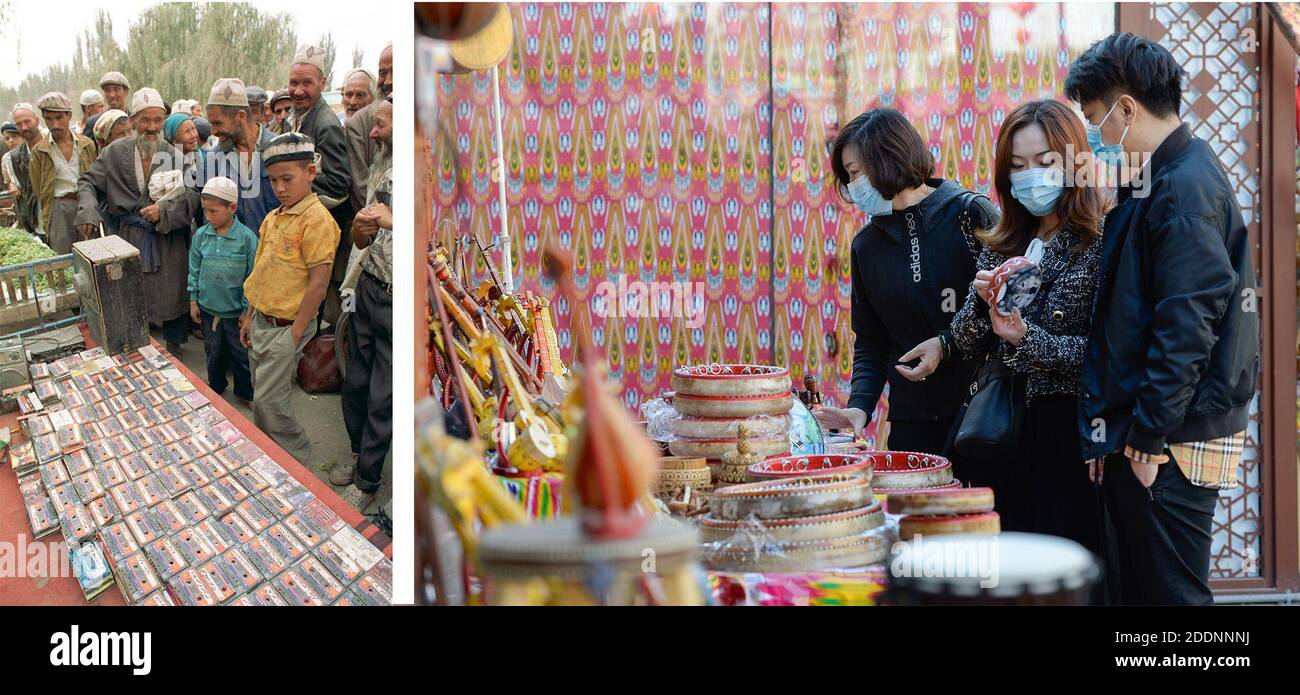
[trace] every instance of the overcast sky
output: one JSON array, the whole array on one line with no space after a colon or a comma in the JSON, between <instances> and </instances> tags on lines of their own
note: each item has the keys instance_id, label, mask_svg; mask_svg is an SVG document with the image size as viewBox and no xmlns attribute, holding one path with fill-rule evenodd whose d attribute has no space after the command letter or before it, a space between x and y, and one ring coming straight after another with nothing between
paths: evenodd
<instances>
[{"instance_id":1,"label":"overcast sky","mask_svg":"<svg viewBox=\"0 0 1300 695\"><path fill-rule=\"evenodd\" d=\"M70 62L75 50L77 36L90 26L99 7L107 9L113 21L114 35L120 45L126 46L130 24L144 9L160 3L155 0L117 0L113 2L50 2L43 0L16 0L9 3L9 19L0 30L0 84L15 86L28 74L41 71L51 65ZM334 85L350 68L352 51L358 44L363 52L363 67L375 72L380 51L391 40L394 26L393 2L344 2L337 0L318 0L311 2L280 0L255 0L253 4L266 12L275 13L287 12L296 19L295 31L299 42L314 41L323 33L331 33L337 48ZM20 37L14 35L19 27L21 31Z\"/></svg>"}]
</instances>

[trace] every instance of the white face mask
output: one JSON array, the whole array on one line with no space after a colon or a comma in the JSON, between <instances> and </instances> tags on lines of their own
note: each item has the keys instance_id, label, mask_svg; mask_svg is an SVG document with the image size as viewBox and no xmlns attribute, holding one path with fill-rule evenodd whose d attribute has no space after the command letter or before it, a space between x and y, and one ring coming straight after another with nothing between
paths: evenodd
<instances>
[{"instance_id":1,"label":"white face mask","mask_svg":"<svg viewBox=\"0 0 1300 695\"><path fill-rule=\"evenodd\" d=\"M879 216L892 214L893 208L892 201L883 198L871 184L866 175L862 175L852 181L847 185L848 192L855 205L859 210L872 216Z\"/></svg>"}]
</instances>

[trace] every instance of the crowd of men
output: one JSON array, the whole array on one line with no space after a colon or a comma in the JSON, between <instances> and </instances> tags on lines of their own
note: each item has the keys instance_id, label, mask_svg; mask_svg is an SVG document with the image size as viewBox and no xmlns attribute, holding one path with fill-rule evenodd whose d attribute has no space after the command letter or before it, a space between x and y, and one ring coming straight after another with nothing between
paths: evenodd
<instances>
[{"instance_id":1,"label":"crowd of men","mask_svg":"<svg viewBox=\"0 0 1300 695\"><path fill-rule=\"evenodd\" d=\"M334 332L346 312L351 314L341 413L356 457L329 470L331 484L355 487L350 500L364 511L378 489L391 438L392 370L392 264L391 260L392 44L381 53L376 76L363 69L352 70L343 81L344 114L336 114L322 97L327 84L324 49L309 44L298 48L284 88L271 92L232 76L215 81L205 103L182 98L168 104L154 87L133 89L127 76L113 70L78 96L79 120L70 97L56 91L14 106L0 130L4 138L3 185L12 196L19 226L64 255L77 241L117 234L141 251L148 323L161 332L168 351L178 356L189 335L202 335L210 385L220 394L233 374L235 397L250 402L256 424L299 461L311 459L311 444L289 401L303 348L320 332Z\"/></svg>"}]
</instances>

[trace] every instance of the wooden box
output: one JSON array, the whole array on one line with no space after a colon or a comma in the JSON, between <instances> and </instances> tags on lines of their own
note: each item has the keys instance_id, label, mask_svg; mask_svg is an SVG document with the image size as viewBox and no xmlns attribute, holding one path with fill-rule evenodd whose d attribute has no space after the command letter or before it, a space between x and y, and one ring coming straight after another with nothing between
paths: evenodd
<instances>
[{"instance_id":1,"label":"wooden box","mask_svg":"<svg viewBox=\"0 0 1300 695\"><path fill-rule=\"evenodd\" d=\"M108 236L73 243L74 267L74 280L81 303L82 313L97 344L111 355L138 349L150 343L145 306L141 260L139 252L132 244L117 236Z\"/></svg>"}]
</instances>

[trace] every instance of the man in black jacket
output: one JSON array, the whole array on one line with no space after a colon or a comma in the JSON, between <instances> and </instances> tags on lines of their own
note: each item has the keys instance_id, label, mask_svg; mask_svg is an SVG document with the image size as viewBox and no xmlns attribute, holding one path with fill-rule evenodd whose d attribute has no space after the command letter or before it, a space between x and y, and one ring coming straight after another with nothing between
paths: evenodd
<instances>
[{"instance_id":1,"label":"man in black jacket","mask_svg":"<svg viewBox=\"0 0 1300 695\"><path fill-rule=\"evenodd\" d=\"M1088 124L1090 145L1105 160L1123 159L1117 204L1105 220L1101 279L1095 302L1092 332L1083 368L1079 420L1084 456L1103 485L1116 530L1121 594L1124 603L1209 604L1214 600L1208 586L1212 520L1220 489L1235 487L1250 402L1257 384L1259 343L1256 287L1248 234L1230 182L1209 144L1193 136L1178 114L1184 71L1164 47L1132 34L1116 33L1094 44L1072 64L1064 92L1080 105Z\"/></svg>"}]
</instances>

